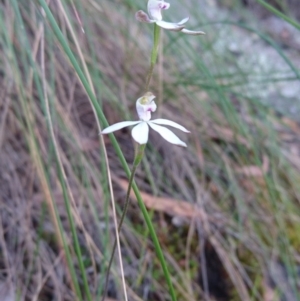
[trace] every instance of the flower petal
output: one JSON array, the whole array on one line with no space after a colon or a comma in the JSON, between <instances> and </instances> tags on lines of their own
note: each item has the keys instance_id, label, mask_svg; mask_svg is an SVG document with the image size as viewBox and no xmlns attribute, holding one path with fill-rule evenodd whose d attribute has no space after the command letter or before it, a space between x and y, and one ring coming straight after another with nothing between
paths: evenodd
<instances>
[{"instance_id":1,"label":"flower petal","mask_svg":"<svg viewBox=\"0 0 300 301\"><path fill-rule=\"evenodd\" d=\"M168 30L173 31L179 31L183 30L184 26L185 25L180 25L176 23L174 23L163 21L156 21L156 24L161 27Z\"/></svg>"},{"instance_id":2,"label":"flower petal","mask_svg":"<svg viewBox=\"0 0 300 301\"><path fill-rule=\"evenodd\" d=\"M181 21L176 24L181 25L182 25L186 23L189 19L189 17L187 17L181 20Z\"/></svg>"},{"instance_id":3,"label":"flower petal","mask_svg":"<svg viewBox=\"0 0 300 301\"><path fill-rule=\"evenodd\" d=\"M157 119L149 121L149 123L153 123L161 125L166 125L174 127L178 129L179 129L184 132L188 133L191 131L189 131L184 127L177 123L170 120L164 119Z\"/></svg>"},{"instance_id":4,"label":"flower petal","mask_svg":"<svg viewBox=\"0 0 300 301\"><path fill-rule=\"evenodd\" d=\"M204 35L207 33L200 31L194 31L188 30L184 28L184 29L181 30L181 32L182 32L189 35Z\"/></svg>"},{"instance_id":5,"label":"flower petal","mask_svg":"<svg viewBox=\"0 0 300 301\"><path fill-rule=\"evenodd\" d=\"M139 12L136 12L135 16L136 20L140 21L139 22L149 23L153 23L157 22L155 20L151 20L148 15L148 14L141 10L137 11Z\"/></svg>"},{"instance_id":6,"label":"flower petal","mask_svg":"<svg viewBox=\"0 0 300 301\"><path fill-rule=\"evenodd\" d=\"M164 127L157 125L153 123L148 123L151 128L155 131L159 133L164 139L173 144L180 145L186 147L187 145L182 141L172 132L168 129Z\"/></svg>"},{"instance_id":7,"label":"flower petal","mask_svg":"<svg viewBox=\"0 0 300 301\"><path fill-rule=\"evenodd\" d=\"M140 123L140 121L122 121L124 122L120 122L112 125L104 129L101 133L102 134L106 134L111 133L118 130L128 126L134 125Z\"/></svg>"},{"instance_id":8,"label":"flower petal","mask_svg":"<svg viewBox=\"0 0 300 301\"><path fill-rule=\"evenodd\" d=\"M140 122L139 124L132 129L132 133L131 133L134 140L140 144L145 144L148 142L149 130L148 124L145 122Z\"/></svg>"}]
</instances>

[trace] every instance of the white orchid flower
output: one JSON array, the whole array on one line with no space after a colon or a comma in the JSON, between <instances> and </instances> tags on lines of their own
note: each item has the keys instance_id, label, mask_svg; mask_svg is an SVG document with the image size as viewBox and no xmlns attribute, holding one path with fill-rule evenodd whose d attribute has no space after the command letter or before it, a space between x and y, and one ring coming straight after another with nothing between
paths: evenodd
<instances>
[{"instance_id":1,"label":"white orchid flower","mask_svg":"<svg viewBox=\"0 0 300 301\"><path fill-rule=\"evenodd\" d=\"M159 26L165 29L172 31L178 31L191 35L204 35L205 33L201 31L194 31L188 30L184 28L184 24L189 20L189 17L185 18L179 22L178 23L174 23L163 21L161 11L169 8L170 6L171 5L163 0L148 0L147 11L148 9L148 14L141 10L137 12L135 16L138 21L148 23L155 23Z\"/></svg>"},{"instance_id":2,"label":"white orchid flower","mask_svg":"<svg viewBox=\"0 0 300 301\"><path fill-rule=\"evenodd\" d=\"M108 127L101 132L103 134L108 134L121 129L128 126L136 125L132 130L131 134L133 138L137 143L142 144L146 144L148 141L149 131L149 127L160 134L164 139L173 144L174 144L186 147L187 145L176 136L173 132L166 128L160 125L167 125L179 129L184 132L189 133L187 129L175 122L165 119L159 119L151 120L151 113L155 111L157 107L154 101L155 96L151 92L147 92L144 96L140 97L136 102L136 108L140 121L125 121L117 123Z\"/></svg>"}]
</instances>

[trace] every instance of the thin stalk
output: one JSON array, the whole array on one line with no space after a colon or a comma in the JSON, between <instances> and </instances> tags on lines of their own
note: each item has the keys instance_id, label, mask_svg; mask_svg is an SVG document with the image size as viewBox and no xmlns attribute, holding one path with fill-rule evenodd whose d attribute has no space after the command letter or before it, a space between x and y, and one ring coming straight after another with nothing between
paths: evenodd
<instances>
[{"instance_id":1,"label":"thin stalk","mask_svg":"<svg viewBox=\"0 0 300 301\"><path fill-rule=\"evenodd\" d=\"M135 157L133 165L131 172L131 176L130 177L124 206L122 215L119 223L118 230L118 234L120 233L122 226L124 220L128 209L129 203L130 192L132 188L133 183L136 170L141 161L143 157L144 151L146 144L145 144L138 146ZM102 301L104 301L107 293L108 283L110 271L116 248L118 239L115 239L110 259L106 276L104 291L102 299Z\"/></svg>"},{"instance_id":2,"label":"thin stalk","mask_svg":"<svg viewBox=\"0 0 300 301\"><path fill-rule=\"evenodd\" d=\"M155 24L154 25L154 44L151 53L150 67L147 76L145 92L148 92L150 83L153 73L157 58L159 46L160 34L160 27Z\"/></svg>"}]
</instances>

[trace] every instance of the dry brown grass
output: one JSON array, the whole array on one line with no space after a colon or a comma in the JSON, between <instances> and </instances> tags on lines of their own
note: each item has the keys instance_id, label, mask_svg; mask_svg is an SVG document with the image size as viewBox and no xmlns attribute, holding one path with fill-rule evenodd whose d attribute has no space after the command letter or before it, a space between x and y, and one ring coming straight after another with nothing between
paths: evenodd
<instances>
[{"instance_id":1,"label":"dry brown grass","mask_svg":"<svg viewBox=\"0 0 300 301\"><path fill-rule=\"evenodd\" d=\"M240 114L249 131L246 135L235 128L218 106L212 106L212 114L208 114L203 104L211 101L209 93L193 87L187 92L186 87L172 86L172 78L166 65L163 79L166 86L170 86L172 91L166 90L160 115L181 123L192 131L188 143L189 149L172 148L154 134L150 134L151 145L147 150L147 159L137 174L136 180L149 208L154 210L153 218L171 270L179 300L199 300L200 296L220 300L266 300L270 294L269 279L276 283L269 266L275 262L286 268L288 260L293 268L299 266L299 185L300 153L299 140L300 126L289 119L280 119L271 114L263 121L258 114ZM1 50L2 62L0 104L0 300L75 300L65 257L50 208L53 199L69 242L71 247L71 236L59 178L43 107L28 61L22 58L25 47L18 31L16 13L8 1L1 4L4 13L3 18L9 39ZM56 138L63 164L75 203L72 207L86 264L86 271L92 292L95 297L100 280L104 278L105 264L103 257L109 255L114 235L111 213L107 206L109 200L105 179L104 161L100 148L98 131L89 101L74 71L53 38L46 24L46 71L46 75ZM140 94L147 68L148 40L142 35L143 27L128 23L127 14L135 10L127 4L88 2L84 4L87 32L83 35L74 16L77 36L86 61L91 71L97 94L110 124L133 116L135 100ZM151 243L145 233L142 217L136 205L132 203L121 239L130 300L168 300L168 294ZM19 2L34 62L40 67L39 52L40 36L35 4L30 3L26 9L24 1ZM126 178L109 140L105 137L117 203L122 206L126 185ZM134 149L128 129L115 134L128 162L132 162ZM121 300L116 267L109 285L109 300ZM53 1L51 6L64 32L68 35L64 18ZM9 42L17 55L16 62L9 53ZM154 93L159 92L155 82L159 77L156 73L153 83ZM75 270L79 272L76 258L73 252ZM101 82L93 72L101 72ZM179 101L167 101L175 95ZM112 12L116 4L121 10ZM34 135L29 132L30 122ZM5 36L2 28L2 42ZM288 248L285 254L280 253Z\"/></svg>"}]
</instances>

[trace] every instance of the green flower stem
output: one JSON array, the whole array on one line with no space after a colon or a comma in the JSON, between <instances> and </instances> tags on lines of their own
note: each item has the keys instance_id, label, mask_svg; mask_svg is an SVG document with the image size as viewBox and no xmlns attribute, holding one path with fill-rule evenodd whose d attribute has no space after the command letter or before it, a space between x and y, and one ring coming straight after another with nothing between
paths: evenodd
<instances>
[{"instance_id":1,"label":"green flower stem","mask_svg":"<svg viewBox=\"0 0 300 301\"><path fill-rule=\"evenodd\" d=\"M129 203L130 191L131 191L135 173L137 168L141 161L143 157L144 151L146 144L142 144L144 145L140 145L136 148L136 152L134 161L130 177L127 191L126 196L123 212L118 226L118 232L120 233L122 226L124 220L128 209ZM117 240L115 239L107 271L105 285L102 300L103 301L105 300L107 292L109 276L112 263L116 249L117 244Z\"/></svg>"},{"instance_id":2,"label":"green flower stem","mask_svg":"<svg viewBox=\"0 0 300 301\"><path fill-rule=\"evenodd\" d=\"M158 25L154 24L154 43L153 48L151 54L151 65L155 65L158 53L159 42L160 38L160 29L161 29Z\"/></svg>"},{"instance_id":3,"label":"green flower stem","mask_svg":"<svg viewBox=\"0 0 300 301\"><path fill-rule=\"evenodd\" d=\"M104 126L107 127L108 123L94 94L88 82L75 57L69 46L56 21L45 0L39 0L40 4L43 8L47 17L48 22L51 24L53 31L66 55L70 61L75 70L93 105L97 113L99 118ZM168 285L172 301L177 301L174 289L172 284L170 275L157 236L150 218L146 208L143 202L141 195L137 186L133 180L132 184L132 188L136 196L137 201L140 207L146 223L148 228L159 260L162 266L163 272ZM117 141L113 134L110 134L109 137L125 172L129 179L131 175L131 172L128 166L123 154ZM153 59L155 58L154 62L156 61L157 51L156 49L156 57L154 54L152 55Z\"/></svg>"},{"instance_id":4,"label":"green flower stem","mask_svg":"<svg viewBox=\"0 0 300 301\"><path fill-rule=\"evenodd\" d=\"M130 193L133 183L136 170L142 159L144 154L144 150L146 146L146 144L142 144L144 145L139 145L137 148L133 165L130 177L127 191L126 196L124 208L123 213L120 220L118 228L119 233L122 226L128 207L129 201Z\"/></svg>"},{"instance_id":5,"label":"green flower stem","mask_svg":"<svg viewBox=\"0 0 300 301\"><path fill-rule=\"evenodd\" d=\"M157 58L159 45L160 35L160 28L158 25L154 24L154 44L151 53L151 58L149 71L147 75L146 86L145 91L146 93L149 89L150 82L152 77L153 73Z\"/></svg>"}]
</instances>

